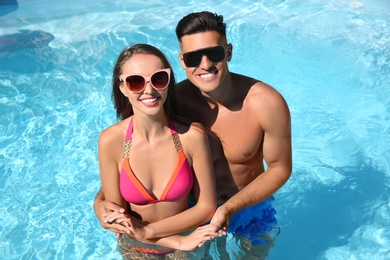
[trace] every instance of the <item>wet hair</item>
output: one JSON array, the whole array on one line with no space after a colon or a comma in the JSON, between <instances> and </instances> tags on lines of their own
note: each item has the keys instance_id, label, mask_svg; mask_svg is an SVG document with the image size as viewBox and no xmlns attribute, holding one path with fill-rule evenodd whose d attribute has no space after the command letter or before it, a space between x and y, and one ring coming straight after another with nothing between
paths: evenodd
<instances>
[{"instance_id":1,"label":"wet hair","mask_svg":"<svg viewBox=\"0 0 390 260\"><path fill-rule=\"evenodd\" d=\"M171 70L170 81L168 85L168 91L167 98L163 106L167 114L168 118L174 117L176 106L175 92L173 88L174 88L175 84L175 79L173 71L171 66L169 62L165 56L160 50L153 46L146 44L135 44L135 45L128 47L122 51L119 55L113 70L112 85L112 97L116 111L117 118L122 120L129 117L134 114L133 109L127 97L123 95L119 87L120 83L119 77L122 73L122 68L125 63L134 55L138 54L142 54L153 55L159 58L163 63L165 68L170 68Z\"/></svg>"},{"instance_id":2,"label":"wet hair","mask_svg":"<svg viewBox=\"0 0 390 260\"><path fill-rule=\"evenodd\" d=\"M217 31L220 35L226 36L226 25L223 21L223 15L217 15L216 13L212 13L207 11L203 11L201 12L191 13L181 19L178 24L176 28L176 35L180 43L183 36L202 32L213 31Z\"/></svg>"}]
</instances>

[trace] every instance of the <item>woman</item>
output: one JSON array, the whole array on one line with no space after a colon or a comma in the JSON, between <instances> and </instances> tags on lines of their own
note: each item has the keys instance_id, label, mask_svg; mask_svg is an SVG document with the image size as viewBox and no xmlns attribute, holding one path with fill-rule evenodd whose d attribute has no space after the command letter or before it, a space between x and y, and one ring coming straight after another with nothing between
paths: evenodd
<instances>
[{"instance_id":1,"label":"woman","mask_svg":"<svg viewBox=\"0 0 390 260\"><path fill-rule=\"evenodd\" d=\"M137 257L144 258L153 255L173 255L183 253L172 249L189 250L220 234L215 233L213 226L209 225L198 228L188 236L177 235L194 228L210 220L216 208L216 195L213 169L207 136L202 126L193 124L189 125L174 115L174 106L175 102L173 89L175 82L171 67L165 56L155 47L144 44L137 44L124 50L119 56L113 71L113 97L118 118L122 120L101 132L98 143L99 161L102 185L106 199L128 209L124 215L117 212L109 213L109 220L122 223L127 227L131 236L145 243L140 243L123 234L119 237L118 244L122 255L128 255L133 259ZM189 208L189 198L191 189L194 193L196 204ZM150 245L155 244L163 247Z\"/></svg>"}]
</instances>

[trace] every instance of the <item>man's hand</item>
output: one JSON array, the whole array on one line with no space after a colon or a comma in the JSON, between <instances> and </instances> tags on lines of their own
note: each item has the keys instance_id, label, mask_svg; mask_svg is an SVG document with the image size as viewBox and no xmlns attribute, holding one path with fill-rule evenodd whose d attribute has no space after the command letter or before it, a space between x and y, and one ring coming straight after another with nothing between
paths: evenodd
<instances>
[{"instance_id":1,"label":"man's hand","mask_svg":"<svg viewBox=\"0 0 390 260\"><path fill-rule=\"evenodd\" d=\"M218 207L211 220L210 223L217 227L218 229L223 231L226 232L228 228L231 216L229 211L222 205L223 206Z\"/></svg>"}]
</instances>

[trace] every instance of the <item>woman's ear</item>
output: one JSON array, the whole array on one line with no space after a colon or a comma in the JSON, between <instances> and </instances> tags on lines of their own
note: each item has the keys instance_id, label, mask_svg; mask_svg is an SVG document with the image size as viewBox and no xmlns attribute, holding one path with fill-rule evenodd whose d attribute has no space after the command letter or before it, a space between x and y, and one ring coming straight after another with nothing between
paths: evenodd
<instances>
[{"instance_id":1,"label":"woman's ear","mask_svg":"<svg viewBox=\"0 0 390 260\"><path fill-rule=\"evenodd\" d=\"M123 82L118 80L118 86L122 94L127 97L127 89L124 83Z\"/></svg>"}]
</instances>

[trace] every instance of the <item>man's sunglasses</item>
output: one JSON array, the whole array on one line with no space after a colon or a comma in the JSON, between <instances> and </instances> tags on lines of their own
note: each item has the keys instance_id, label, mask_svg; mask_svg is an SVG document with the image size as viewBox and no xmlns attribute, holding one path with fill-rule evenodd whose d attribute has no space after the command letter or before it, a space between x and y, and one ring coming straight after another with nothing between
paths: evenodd
<instances>
[{"instance_id":1,"label":"man's sunglasses","mask_svg":"<svg viewBox=\"0 0 390 260\"><path fill-rule=\"evenodd\" d=\"M171 71L170 68L164 68L166 69L162 69L155 72L150 76L146 77L141 75L136 74L130 75L123 75L123 74L119 76L119 80L126 83L126 86L134 93L139 93L143 91L145 89L147 82L150 82L153 88L159 91L165 89L168 85L170 81L170 75Z\"/></svg>"},{"instance_id":2,"label":"man's sunglasses","mask_svg":"<svg viewBox=\"0 0 390 260\"><path fill-rule=\"evenodd\" d=\"M213 46L215 47L211 47L185 53L183 53L183 60L186 66L189 67L198 67L204 55L212 62L215 63L223 61L225 59L225 55L226 49L222 46Z\"/></svg>"}]
</instances>

